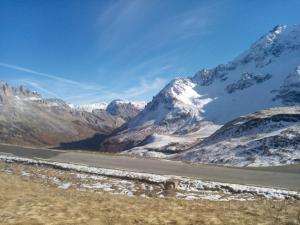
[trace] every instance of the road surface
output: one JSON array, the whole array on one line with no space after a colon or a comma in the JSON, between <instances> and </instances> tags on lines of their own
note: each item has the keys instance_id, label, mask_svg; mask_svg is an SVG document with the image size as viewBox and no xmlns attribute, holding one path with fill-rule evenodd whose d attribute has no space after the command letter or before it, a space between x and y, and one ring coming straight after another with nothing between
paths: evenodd
<instances>
[{"instance_id":1,"label":"road surface","mask_svg":"<svg viewBox=\"0 0 300 225\"><path fill-rule=\"evenodd\" d=\"M104 168L117 169L158 174L163 175L174 175L199 178L206 180L221 182L252 185L273 187L286 189L300 191L300 165L287 166L281 167L257 168L237 168L197 164L192 164L176 161L150 159L134 158L125 156L105 154L90 152L71 151L59 150L43 149L25 148L16 146L0 145L0 153L11 154L15 156L34 159L41 159L59 162L74 163L98 167Z\"/></svg>"}]
</instances>

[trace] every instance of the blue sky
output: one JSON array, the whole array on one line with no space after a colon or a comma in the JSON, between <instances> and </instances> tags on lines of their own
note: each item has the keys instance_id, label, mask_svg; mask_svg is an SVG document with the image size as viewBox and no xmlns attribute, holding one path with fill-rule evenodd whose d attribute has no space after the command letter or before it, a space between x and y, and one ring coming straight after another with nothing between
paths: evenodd
<instances>
[{"instance_id":1,"label":"blue sky","mask_svg":"<svg viewBox=\"0 0 300 225\"><path fill-rule=\"evenodd\" d=\"M116 0L112 1L104 0L53 0L49 1L29 0L0 0L0 79L14 85L25 85L41 93L46 97L55 97L64 99L68 102L77 104L107 101L117 98L125 98L131 100L144 100L148 101L168 82L175 77L190 76L203 68L210 68L221 63L225 63L244 51L257 39L278 24L296 24L300 22L300 0L208 0L204 1L180 0Z\"/></svg>"}]
</instances>

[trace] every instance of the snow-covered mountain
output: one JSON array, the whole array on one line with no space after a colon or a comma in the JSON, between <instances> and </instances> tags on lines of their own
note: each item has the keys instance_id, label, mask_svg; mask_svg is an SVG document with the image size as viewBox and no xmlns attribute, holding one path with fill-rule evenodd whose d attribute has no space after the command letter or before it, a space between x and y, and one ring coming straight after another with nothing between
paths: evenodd
<instances>
[{"instance_id":1,"label":"snow-covered mountain","mask_svg":"<svg viewBox=\"0 0 300 225\"><path fill-rule=\"evenodd\" d=\"M114 116L118 116L122 118L126 121L127 121L132 118L133 118L145 108L145 102L133 102L125 100L120 99L116 99L107 105L106 111L110 113L110 114Z\"/></svg>"},{"instance_id":2,"label":"snow-covered mountain","mask_svg":"<svg viewBox=\"0 0 300 225\"><path fill-rule=\"evenodd\" d=\"M198 121L205 120L217 123L222 124L236 117L265 108L289 104L296 104L300 102L298 97L292 94L299 92L300 78L300 25L295 26L278 26L257 41L245 52L232 61L225 65L220 65L212 69L203 69L190 78L180 78L173 81L166 86L153 100L146 108L144 112L137 118L133 125L137 126L149 123L158 123L162 121L170 121L183 118L193 118Z\"/></svg>"},{"instance_id":3,"label":"snow-covered mountain","mask_svg":"<svg viewBox=\"0 0 300 225\"><path fill-rule=\"evenodd\" d=\"M79 105L69 104L70 107L80 111L94 112L92 111L96 110L105 110L108 104L105 102L99 102L101 103L85 104Z\"/></svg>"},{"instance_id":4,"label":"snow-covered mountain","mask_svg":"<svg viewBox=\"0 0 300 225\"><path fill-rule=\"evenodd\" d=\"M102 103L90 105L77 106L69 105L58 99L43 99L38 93L32 92L24 87L14 88L0 81L0 142L27 145L40 145L47 146L60 145L65 142L78 144L85 147L91 143L99 150L142 156L159 157L172 157L196 162L213 163L238 166L259 166L278 165L299 162L300 156L300 121L300 25L292 26L277 26L257 41L246 51L225 65L219 65L211 69L202 69L191 77L175 79L165 86L146 106L142 103L131 102L124 100L115 100L107 105Z\"/></svg>"},{"instance_id":5,"label":"snow-covered mountain","mask_svg":"<svg viewBox=\"0 0 300 225\"><path fill-rule=\"evenodd\" d=\"M195 162L210 163L234 166L264 166L292 164L300 161L300 106L296 107L287 107L273 108L261 111L240 117L232 121L227 123L213 134L200 143L194 146L189 150L176 157L179 159L187 160Z\"/></svg>"},{"instance_id":6,"label":"snow-covered mountain","mask_svg":"<svg viewBox=\"0 0 300 225\"><path fill-rule=\"evenodd\" d=\"M126 124L115 134L103 143L102 149L117 151L127 150L133 147L144 145L144 140L150 136L155 134L174 135L188 135L199 130L214 132L218 127L235 118L256 111L267 108L288 105L298 105L300 101L300 25L292 26L277 26L257 41L246 51L227 64L218 66L212 69L204 69L195 74L193 77L175 79L156 95L140 114ZM210 128L203 130L203 126ZM210 135L207 132L204 136ZM216 129L211 129L211 125ZM195 139L195 142L200 141Z\"/></svg>"},{"instance_id":7,"label":"snow-covered mountain","mask_svg":"<svg viewBox=\"0 0 300 225\"><path fill-rule=\"evenodd\" d=\"M84 111L94 113L103 112L101 111L105 110L109 113L114 116L119 117L125 121L123 122L125 122L134 117L144 109L146 104L145 102L137 102L120 99L112 100L109 104L105 102L96 103L90 104L85 104L79 105L69 104L70 107L78 111Z\"/></svg>"}]
</instances>

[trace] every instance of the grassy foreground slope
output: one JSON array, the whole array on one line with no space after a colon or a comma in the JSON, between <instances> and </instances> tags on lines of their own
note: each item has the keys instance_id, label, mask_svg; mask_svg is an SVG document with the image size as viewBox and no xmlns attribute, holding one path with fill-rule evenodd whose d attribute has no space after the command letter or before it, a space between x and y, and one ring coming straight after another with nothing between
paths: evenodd
<instances>
[{"instance_id":1,"label":"grassy foreground slope","mask_svg":"<svg viewBox=\"0 0 300 225\"><path fill-rule=\"evenodd\" d=\"M218 202L203 200L189 201L174 199L167 199L132 197L102 193L88 192L83 192L73 189L65 190L39 183L17 175L0 172L0 224L101 224L131 224L210 224L278 224L287 224L291 225L300 223L300 201L295 201L291 202L287 201L271 201L265 200L240 202L242 201Z\"/></svg>"}]
</instances>

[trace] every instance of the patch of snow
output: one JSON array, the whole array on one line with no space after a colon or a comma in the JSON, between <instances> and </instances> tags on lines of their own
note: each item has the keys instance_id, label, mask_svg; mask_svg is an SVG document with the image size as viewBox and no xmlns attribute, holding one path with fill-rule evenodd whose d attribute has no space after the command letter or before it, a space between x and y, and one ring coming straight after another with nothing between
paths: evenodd
<instances>
[{"instance_id":1,"label":"patch of snow","mask_svg":"<svg viewBox=\"0 0 300 225\"><path fill-rule=\"evenodd\" d=\"M100 109L105 110L108 104L104 102L99 102L101 103L85 104L79 105L69 104L70 107L77 110L82 111L93 112L93 110L95 110Z\"/></svg>"},{"instance_id":2,"label":"patch of snow","mask_svg":"<svg viewBox=\"0 0 300 225\"><path fill-rule=\"evenodd\" d=\"M177 180L179 183L175 190L177 198L182 198L187 200L204 199L215 201L227 201L232 199L239 200L253 200L256 195L270 199L277 199L281 200L287 198L300 198L300 193L295 191L291 191L267 187L263 187L215 182L177 176L166 176L117 170L99 168L65 163L51 162L43 160L37 160L8 156L0 155L0 160L8 162L17 162L26 164L37 165L52 166L58 169L70 170L77 171L69 174L76 176L80 181L77 189L82 191L87 189L94 190L101 190L116 194L122 194L130 196L134 196L138 188L135 181L143 182L140 186L141 190L155 192L155 195L161 198L165 198L164 191L161 185L162 184L169 180ZM60 188L66 189L77 184L72 182L65 182L55 177L48 177L44 175L40 175L41 178L51 182ZM156 188L152 186L156 184ZM102 176L108 176L106 178Z\"/></svg>"},{"instance_id":3,"label":"patch of snow","mask_svg":"<svg viewBox=\"0 0 300 225\"><path fill-rule=\"evenodd\" d=\"M71 187L72 185L72 183L63 183L58 186L58 187L62 189L67 189Z\"/></svg>"},{"instance_id":4,"label":"patch of snow","mask_svg":"<svg viewBox=\"0 0 300 225\"><path fill-rule=\"evenodd\" d=\"M101 189L101 190L109 192L114 191L114 189L113 189L111 184L106 183L102 183L96 182L98 183L90 184L82 184L82 188L93 189Z\"/></svg>"},{"instance_id":5,"label":"patch of snow","mask_svg":"<svg viewBox=\"0 0 300 225\"><path fill-rule=\"evenodd\" d=\"M29 177L30 175L31 174L24 171L21 171L21 175L24 176L25 176Z\"/></svg>"},{"instance_id":6,"label":"patch of snow","mask_svg":"<svg viewBox=\"0 0 300 225\"><path fill-rule=\"evenodd\" d=\"M66 163L62 163L43 160L39 160L10 156L0 155L0 160L2 160L8 162L17 162L38 165L43 165L50 166L63 169L73 170L79 172L84 172L88 173L93 174L108 176L125 178L141 180L145 179L151 182L158 183L164 182L165 181L169 178L164 176L152 174L136 172L132 172L121 170L111 169L107 169L95 167L85 166L87 165L81 165Z\"/></svg>"}]
</instances>

